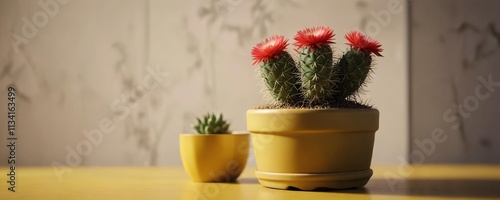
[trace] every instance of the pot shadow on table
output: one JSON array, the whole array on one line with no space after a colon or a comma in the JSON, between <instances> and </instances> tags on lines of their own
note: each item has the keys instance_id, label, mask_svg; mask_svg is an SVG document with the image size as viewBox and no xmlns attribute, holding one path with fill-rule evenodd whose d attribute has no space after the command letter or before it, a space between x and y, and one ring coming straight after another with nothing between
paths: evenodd
<instances>
[{"instance_id":1,"label":"pot shadow on table","mask_svg":"<svg viewBox=\"0 0 500 200\"><path fill-rule=\"evenodd\" d=\"M377 195L390 195L413 196L419 196L424 197L428 196L437 197L458 197L481 198L487 198L500 197L500 180L468 179L389 179L382 179L372 178L365 187L343 190L333 190L321 189L314 191L301 191L303 192L336 193L358 194ZM259 184L258 180L254 178L241 178L243 179L238 179L237 184ZM300 191L296 189L290 188L289 191Z\"/></svg>"},{"instance_id":2,"label":"pot shadow on table","mask_svg":"<svg viewBox=\"0 0 500 200\"><path fill-rule=\"evenodd\" d=\"M240 178L238 179L237 179L236 183L243 184L259 184L258 180L255 178Z\"/></svg>"},{"instance_id":3,"label":"pot shadow on table","mask_svg":"<svg viewBox=\"0 0 500 200\"><path fill-rule=\"evenodd\" d=\"M500 197L500 180L469 179L389 179L377 179L372 178L365 187L345 190L329 190L328 192L361 194L382 195L393 195L416 196L453 197L487 198Z\"/></svg>"}]
</instances>

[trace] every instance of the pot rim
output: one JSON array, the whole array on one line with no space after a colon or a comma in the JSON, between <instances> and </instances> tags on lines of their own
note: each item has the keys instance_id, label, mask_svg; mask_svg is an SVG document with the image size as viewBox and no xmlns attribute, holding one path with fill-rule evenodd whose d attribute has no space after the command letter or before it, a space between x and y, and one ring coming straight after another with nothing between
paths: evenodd
<instances>
[{"instance_id":1,"label":"pot rim","mask_svg":"<svg viewBox=\"0 0 500 200\"><path fill-rule=\"evenodd\" d=\"M379 126L379 113L378 109L249 109L247 112L247 129L253 134L257 133L272 134L310 133L347 133L374 132L378 130Z\"/></svg>"},{"instance_id":2,"label":"pot rim","mask_svg":"<svg viewBox=\"0 0 500 200\"><path fill-rule=\"evenodd\" d=\"M245 133L239 132L235 133L230 133L212 134L208 134L190 133L180 133L179 135L183 137L229 137L231 136L236 137L241 136L250 135L250 133L246 132Z\"/></svg>"},{"instance_id":3,"label":"pot rim","mask_svg":"<svg viewBox=\"0 0 500 200\"><path fill-rule=\"evenodd\" d=\"M342 111L359 112L369 112L380 111L376 108L329 108L325 109L305 108L275 108L271 109L263 108L252 108L247 110L248 111L267 111L265 112L273 111L277 111L296 112L338 112Z\"/></svg>"}]
</instances>

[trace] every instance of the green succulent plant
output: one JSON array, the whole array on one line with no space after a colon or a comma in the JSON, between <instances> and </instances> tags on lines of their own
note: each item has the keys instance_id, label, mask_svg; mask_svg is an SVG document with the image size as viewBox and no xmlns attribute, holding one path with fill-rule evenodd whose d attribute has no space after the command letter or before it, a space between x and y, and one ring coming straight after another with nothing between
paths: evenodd
<instances>
[{"instance_id":1,"label":"green succulent plant","mask_svg":"<svg viewBox=\"0 0 500 200\"><path fill-rule=\"evenodd\" d=\"M212 113L208 113L201 118L197 118L197 123L192 127L200 134L226 134L230 133L229 128L230 124L226 121L224 119L222 114L219 114L218 118L216 115Z\"/></svg>"}]
</instances>

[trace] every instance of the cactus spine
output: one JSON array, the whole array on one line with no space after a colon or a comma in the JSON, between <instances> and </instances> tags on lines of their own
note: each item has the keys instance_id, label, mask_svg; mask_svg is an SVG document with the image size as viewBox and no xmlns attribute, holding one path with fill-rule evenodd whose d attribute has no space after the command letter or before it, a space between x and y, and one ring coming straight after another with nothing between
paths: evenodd
<instances>
[{"instance_id":1,"label":"cactus spine","mask_svg":"<svg viewBox=\"0 0 500 200\"><path fill-rule=\"evenodd\" d=\"M330 45L333 41L333 32L330 28L324 27L316 27L302 30L297 32L296 36L294 38L296 42L295 44L299 49L300 53L299 57L300 61L302 88L304 96L308 100L310 105L318 104L322 104L326 103L333 93L335 86L333 79L334 74L333 61L333 51Z\"/></svg>"},{"instance_id":2,"label":"cactus spine","mask_svg":"<svg viewBox=\"0 0 500 200\"><path fill-rule=\"evenodd\" d=\"M358 32L349 32L345 37L350 48L342 55L338 61L334 61L332 48L334 33L329 27L315 27L298 31L294 38L296 42L295 45L299 54L299 69L291 56L285 49L288 44L286 39L282 36L275 36L265 40L252 49L254 64L260 63L261 75L266 86L275 100L289 106L295 106L313 108L337 108L341 107L352 108L364 108L371 107L355 102L353 96L362 89L372 70L373 54L380 57L383 50L378 42Z\"/></svg>"},{"instance_id":3,"label":"cactus spine","mask_svg":"<svg viewBox=\"0 0 500 200\"><path fill-rule=\"evenodd\" d=\"M336 68L338 69L338 81L339 79L338 88L338 93L337 98L344 99L357 93L364 85L367 78L371 70L372 62L372 58L371 54L374 54L378 56L383 56L379 53L383 51L380 44L376 41L358 32L349 32L345 37L348 42L347 44L351 47L348 51L344 53L340 59L336 64Z\"/></svg>"},{"instance_id":4,"label":"cactus spine","mask_svg":"<svg viewBox=\"0 0 500 200\"><path fill-rule=\"evenodd\" d=\"M318 48L313 49L307 46L303 48L300 54L301 79L302 83L302 88L305 98L308 99L311 104L317 104L324 103L333 93L335 85L332 78L334 74L333 67L333 55L332 48L328 45L322 45Z\"/></svg>"},{"instance_id":5,"label":"cactus spine","mask_svg":"<svg viewBox=\"0 0 500 200\"><path fill-rule=\"evenodd\" d=\"M354 94L360 90L364 84L366 80L371 69L372 57L366 52L352 48L345 52L335 66L338 71L338 97L342 99L346 98Z\"/></svg>"},{"instance_id":6,"label":"cactus spine","mask_svg":"<svg viewBox=\"0 0 500 200\"><path fill-rule=\"evenodd\" d=\"M288 45L288 40L284 40L284 36L275 36L265 40L252 49L252 55L254 60L254 64L260 63L261 75L267 88L274 100L282 104L293 105L300 101L301 96L298 76L299 72L293 59L289 53L284 50Z\"/></svg>"},{"instance_id":7,"label":"cactus spine","mask_svg":"<svg viewBox=\"0 0 500 200\"><path fill-rule=\"evenodd\" d=\"M266 86L270 92L271 95L276 101L287 104L295 104L300 97L300 90L297 84L299 80L297 76L299 72L291 55L287 51L283 51L275 58L271 58L262 62L261 65L261 75L263 79Z\"/></svg>"}]
</instances>

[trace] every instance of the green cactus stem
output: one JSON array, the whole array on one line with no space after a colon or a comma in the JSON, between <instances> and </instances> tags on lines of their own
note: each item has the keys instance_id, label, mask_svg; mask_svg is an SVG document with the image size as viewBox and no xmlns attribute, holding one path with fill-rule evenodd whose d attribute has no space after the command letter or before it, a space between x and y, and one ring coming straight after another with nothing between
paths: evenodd
<instances>
[{"instance_id":1,"label":"green cactus stem","mask_svg":"<svg viewBox=\"0 0 500 200\"><path fill-rule=\"evenodd\" d=\"M338 84L338 91L337 91L339 99L344 99L351 96L355 94L363 88L371 70L372 58L369 53L364 51L360 51L354 48L352 48L345 52L342 56L339 61L335 65L336 69L338 72L337 76Z\"/></svg>"},{"instance_id":2,"label":"green cactus stem","mask_svg":"<svg viewBox=\"0 0 500 200\"><path fill-rule=\"evenodd\" d=\"M301 96L298 73L299 74L298 68L297 68L293 59L289 53L284 50L275 57L273 57L261 62L260 66L261 68L261 75L265 84L269 91L272 97L278 102L291 105L297 104L301 100Z\"/></svg>"},{"instance_id":3,"label":"green cactus stem","mask_svg":"<svg viewBox=\"0 0 500 200\"><path fill-rule=\"evenodd\" d=\"M313 49L307 46L303 48L301 53L300 51L300 58L301 76L302 88L305 98L308 99L311 104L321 104L326 102L331 96L336 88L335 83L333 78L335 73L333 65L333 55L332 48L328 45L320 45L322 46Z\"/></svg>"}]
</instances>

